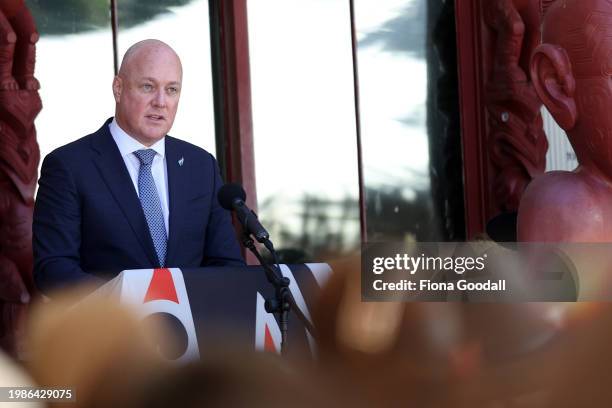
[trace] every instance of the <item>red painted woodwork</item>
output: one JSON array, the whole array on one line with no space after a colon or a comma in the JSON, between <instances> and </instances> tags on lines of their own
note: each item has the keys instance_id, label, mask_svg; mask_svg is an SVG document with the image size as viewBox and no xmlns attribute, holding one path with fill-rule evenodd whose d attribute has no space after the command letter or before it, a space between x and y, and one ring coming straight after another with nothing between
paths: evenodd
<instances>
[{"instance_id":1,"label":"red painted woodwork","mask_svg":"<svg viewBox=\"0 0 612 408\"><path fill-rule=\"evenodd\" d=\"M520 205L518 217L518 239L524 241L612 242L612 116L609 111L612 106L612 87L610 79L612 75L612 3L606 0L560 0L550 4L543 21L543 43L534 51L531 61L531 74L536 91L556 121L566 132L580 164L574 172L558 171L540 176L529 186Z\"/></svg>"},{"instance_id":2,"label":"red painted woodwork","mask_svg":"<svg viewBox=\"0 0 612 408\"><path fill-rule=\"evenodd\" d=\"M247 203L252 209L257 209L252 120L250 72L246 0L219 1L221 48L222 79L224 98L224 123L226 142L225 158L227 165L227 182L241 182L247 194Z\"/></svg>"},{"instance_id":3,"label":"red painted woodwork","mask_svg":"<svg viewBox=\"0 0 612 408\"><path fill-rule=\"evenodd\" d=\"M39 89L39 82L33 77L35 60L35 45L39 37L32 17L23 0L5 0L0 3L0 90L16 90L20 89L35 90Z\"/></svg>"},{"instance_id":4,"label":"red painted woodwork","mask_svg":"<svg viewBox=\"0 0 612 408\"><path fill-rule=\"evenodd\" d=\"M484 53L482 42L481 13L478 0L456 0L456 14L459 86L459 96L461 116L461 127L463 151L465 208L467 237L470 239L484 231L488 214L489 201L487 164L489 160L486 145L486 119L484 109L484 67L482 62Z\"/></svg>"},{"instance_id":5,"label":"red painted woodwork","mask_svg":"<svg viewBox=\"0 0 612 408\"><path fill-rule=\"evenodd\" d=\"M486 222L501 212L516 210L526 186L532 179L544 172L547 143L542 127L540 112L541 103L530 82L528 65L531 51L538 43L540 14L546 0L456 0L456 16L462 139L463 147L466 219L468 240L485 231Z\"/></svg>"},{"instance_id":6,"label":"red painted woodwork","mask_svg":"<svg viewBox=\"0 0 612 408\"><path fill-rule=\"evenodd\" d=\"M247 195L247 205L257 212L257 203L251 102L251 91L246 0L223 0L217 2L219 10L220 52L221 78L223 93L223 113L225 146L226 182L239 182L244 188ZM243 248L243 253L249 265L257 263L255 257ZM237 231L241 230L234 219Z\"/></svg>"},{"instance_id":7,"label":"red painted woodwork","mask_svg":"<svg viewBox=\"0 0 612 408\"><path fill-rule=\"evenodd\" d=\"M5 1L0 4L0 316L0 346L9 352L15 353L24 315L29 301L35 292L32 276L32 219L37 172L40 156L34 125L34 119L43 107L37 90L40 86L34 77L35 47L38 36L33 20L23 1Z\"/></svg>"},{"instance_id":8,"label":"red painted woodwork","mask_svg":"<svg viewBox=\"0 0 612 408\"><path fill-rule=\"evenodd\" d=\"M490 68L486 75L485 100L488 122L487 137L492 175L489 193L493 198L491 212L517 212L523 192L531 180L545 171L548 145L540 111L542 104L535 91L529 77L529 62L532 51L539 43L540 3L536 0L490 0L482 3L484 20L486 25L485 42L492 42L490 58Z\"/></svg>"}]
</instances>

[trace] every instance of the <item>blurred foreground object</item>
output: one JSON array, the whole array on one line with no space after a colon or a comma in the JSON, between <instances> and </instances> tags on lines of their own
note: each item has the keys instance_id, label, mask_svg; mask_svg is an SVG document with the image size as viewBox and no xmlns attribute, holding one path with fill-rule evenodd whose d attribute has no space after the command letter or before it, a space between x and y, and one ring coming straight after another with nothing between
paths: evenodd
<instances>
[{"instance_id":1,"label":"blurred foreground object","mask_svg":"<svg viewBox=\"0 0 612 408\"><path fill-rule=\"evenodd\" d=\"M367 406L419 407L444 406L449 400L452 388L456 385L458 378L451 363L451 355L458 352L464 335L462 331L460 310L451 304L434 304L387 302L361 302L360 259L356 258L329 263L334 272L323 291L320 302L313 316L319 335L321 371L330 376L330 381L337 381L339 389L349 389Z\"/></svg>"},{"instance_id":2,"label":"blurred foreground object","mask_svg":"<svg viewBox=\"0 0 612 408\"><path fill-rule=\"evenodd\" d=\"M330 263L334 272L323 292L313 318L319 330L320 356L320 369L341 388L350 388L366 405L402 407L477 407L506 408L555 406L552 401L560 401L559 396L571 393L569 385L574 380L589 389L597 388L598 398L612 397L612 391L606 386L608 366L597 360L599 356L605 363L612 355L604 346L612 341L612 307L593 303L469 303L361 302L359 258ZM592 406L587 392L575 394L565 406Z\"/></svg>"},{"instance_id":3,"label":"blurred foreground object","mask_svg":"<svg viewBox=\"0 0 612 408\"><path fill-rule=\"evenodd\" d=\"M35 384L22 369L17 366L13 360L0 351L0 387L33 387ZM0 407L4 407L9 408L13 407L18 408L34 408L43 407L43 404L32 402L25 403L7 402L0 402Z\"/></svg>"},{"instance_id":4,"label":"blurred foreground object","mask_svg":"<svg viewBox=\"0 0 612 408\"><path fill-rule=\"evenodd\" d=\"M340 406L337 392L328 384L318 379L314 371L305 365L293 365L288 360L271 353L258 353L241 348L228 339L222 343L208 343L208 351L201 360L186 364L167 364L160 351L171 338L158 327L144 326L141 318L114 302L104 298L88 298L75 304L82 294L63 295L56 300L33 310L31 321L30 368L39 385L76 388L76 402L53 405L71 407L201 407L325 407ZM152 322L145 318L144 323Z\"/></svg>"},{"instance_id":5,"label":"blurred foreground object","mask_svg":"<svg viewBox=\"0 0 612 408\"><path fill-rule=\"evenodd\" d=\"M303 368L299 370L285 359L270 353L238 352L220 351L204 358L200 361L176 369L157 383L151 383L150 391L143 398L140 404L136 404L134 408L164 408L173 406L187 408L205 407L209 408L224 407L241 408L254 407L269 408L298 407L320 407L355 406L339 396L337 390L333 390L330 384L323 381L311 370Z\"/></svg>"},{"instance_id":6,"label":"blurred foreground object","mask_svg":"<svg viewBox=\"0 0 612 408\"><path fill-rule=\"evenodd\" d=\"M56 299L50 303L38 305L32 311L29 330L29 363L32 375L39 384L48 387L68 387L76 389L76 402L66 402L64 406L77 407L128 407L144 390L144 384L155 376L163 374L165 365L154 348L167 340L159 328L144 325L131 311L111 300L98 298L75 304L82 295L73 293Z\"/></svg>"}]
</instances>

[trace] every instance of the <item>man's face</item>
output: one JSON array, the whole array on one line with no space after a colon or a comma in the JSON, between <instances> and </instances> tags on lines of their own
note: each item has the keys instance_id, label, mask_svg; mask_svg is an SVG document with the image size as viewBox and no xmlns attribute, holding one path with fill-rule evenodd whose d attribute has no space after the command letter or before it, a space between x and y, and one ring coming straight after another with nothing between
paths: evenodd
<instances>
[{"instance_id":1,"label":"man's face","mask_svg":"<svg viewBox=\"0 0 612 408\"><path fill-rule=\"evenodd\" d=\"M182 70L180 62L172 51L162 47L148 47L139 50L125 65L119 75L113 82L113 88L116 104L116 119L120 127L130 135L146 146L150 146L164 137L171 128L176 114L181 90Z\"/></svg>"}]
</instances>

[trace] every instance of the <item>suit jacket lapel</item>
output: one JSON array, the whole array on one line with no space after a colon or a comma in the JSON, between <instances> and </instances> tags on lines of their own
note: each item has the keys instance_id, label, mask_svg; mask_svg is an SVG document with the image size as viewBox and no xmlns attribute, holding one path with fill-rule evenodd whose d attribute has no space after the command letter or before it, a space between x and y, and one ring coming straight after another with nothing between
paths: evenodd
<instances>
[{"instance_id":1,"label":"suit jacket lapel","mask_svg":"<svg viewBox=\"0 0 612 408\"><path fill-rule=\"evenodd\" d=\"M108 126L109 120L97 132L93 134L92 143L92 148L99 153L93 160L106 183L114 198L118 203L151 263L153 265L158 265L157 257L143 211L132 181L119 150L110 133Z\"/></svg>"},{"instance_id":2,"label":"suit jacket lapel","mask_svg":"<svg viewBox=\"0 0 612 408\"><path fill-rule=\"evenodd\" d=\"M182 219L181 214L184 214L184 207L189 191L188 173L183 165L184 161L184 157L176 140L169 136L166 136L166 143L165 147L166 151L166 162L168 179L169 199L169 238L166 264L169 266L178 266L175 259L179 243Z\"/></svg>"}]
</instances>

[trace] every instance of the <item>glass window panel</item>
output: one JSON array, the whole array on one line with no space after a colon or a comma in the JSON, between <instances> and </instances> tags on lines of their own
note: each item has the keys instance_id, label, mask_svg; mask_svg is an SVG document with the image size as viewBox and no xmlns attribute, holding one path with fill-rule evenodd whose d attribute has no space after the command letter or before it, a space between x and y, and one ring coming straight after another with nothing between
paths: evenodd
<instances>
[{"instance_id":1,"label":"glass window panel","mask_svg":"<svg viewBox=\"0 0 612 408\"><path fill-rule=\"evenodd\" d=\"M359 245L359 218L356 132L349 1L343 0L248 0L249 31L255 158L259 215L286 262L323 259L351 250Z\"/></svg>"},{"instance_id":2,"label":"glass window panel","mask_svg":"<svg viewBox=\"0 0 612 408\"><path fill-rule=\"evenodd\" d=\"M446 118L433 115L430 110L440 96L435 94L436 81L430 78L431 72L439 72L439 62L430 42L442 1L412 0L354 0L358 53L361 134L363 153L364 181L366 192L368 239L372 241L396 239L401 240L438 241L444 239L439 203L434 202L434 184L440 181L448 171L447 165L450 161L446 159L434 166L432 152L441 152L440 143L443 139L441 124ZM461 170L459 166L455 172L458 177L457 184L461 185ZM459 155L460 148L458 143L452 151ZM462 206L461 192L457 204Z\"/></svg>"},{"instance_id":3,"label":"glass window panel","mask_svg":"<svg viewBox=\"0 0 612 408\"><path fill-rule=\"evenodd\" d=\"M35 122L42 157L54 149L97 130L107 118L113 115L114 103L111 88L113 76L113 52L108 0L25 0L36 22L40 37L37 47L36 65L35 74L41 84L40 95L44 106Z\"/></svg>"},{"instance_id":4,"label":"glass window panel","mask_svg":"<svg viewBox=\"0 0 612 408\"><path fill-rule=\"evenodd\" d=\"M183 65L183 81L180 101L176 118L170 134L176 137L204 148L215 156L215 135L210 44L209 11L207 0L119 0L118 4L119 26L118 44L120 61L128 47L141 40L153 38L166 42L178 53Z\"/></svg>"}]
</instances>

